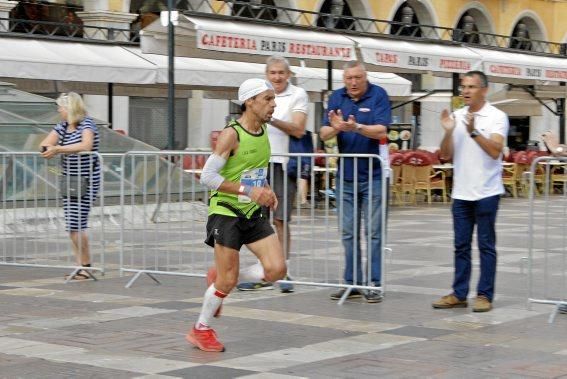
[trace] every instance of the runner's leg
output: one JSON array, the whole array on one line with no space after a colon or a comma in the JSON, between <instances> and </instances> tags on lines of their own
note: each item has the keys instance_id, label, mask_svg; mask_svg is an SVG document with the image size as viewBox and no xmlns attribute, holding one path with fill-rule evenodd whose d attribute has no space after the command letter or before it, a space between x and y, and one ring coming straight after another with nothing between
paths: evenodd
<instances>
[{"instance_id":1,"label":"runner's leg","mask_svg":"<svg viewBox=\"0 0 567 379\"><path fill-rule=\"evenodd\" d=\"M273 234L254 242L246 245L256 256L260 261L264 269L264 279L270 282L274 282L278 280L283 279L286 274L287 270L282 248L276 235Z\"/></svg>"},{"instance_id":2,"label":"runner's leg","mask_svg":"<svg viewBox=\"0 0 567 379\"><path fill-rule=\"evenodd\" d=\"M198 329L208 328L215 313L222 303L222 300L227 296L237 283L239 264L239 251L217 244L215 244L214 252L215 254L215 261L217 272L217 276L215 282L207 290L204 297L202 309L196 327Z\"/></svg>"}]
</instances>

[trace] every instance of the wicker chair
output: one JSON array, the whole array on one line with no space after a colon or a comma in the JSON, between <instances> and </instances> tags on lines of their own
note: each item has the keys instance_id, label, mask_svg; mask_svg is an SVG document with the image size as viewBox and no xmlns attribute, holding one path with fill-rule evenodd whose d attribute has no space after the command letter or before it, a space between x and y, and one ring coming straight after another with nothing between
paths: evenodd
<instances>
[{"instance_id":1,"label":"wicker chair","mask_svg":"<svg viewBox=\"0 0 567 379\"><path fill-rule=\"evenodd\" d=\"M443 200L443 204L447 202L446 189L446 182L445 173L442 171L435 171L431 164L426 166L415 166L414 177L414 189L416 192L422 190L426 192L428 203L431 204L432 200L432 190L441 190Z\"/></svg>"}]
</instances>

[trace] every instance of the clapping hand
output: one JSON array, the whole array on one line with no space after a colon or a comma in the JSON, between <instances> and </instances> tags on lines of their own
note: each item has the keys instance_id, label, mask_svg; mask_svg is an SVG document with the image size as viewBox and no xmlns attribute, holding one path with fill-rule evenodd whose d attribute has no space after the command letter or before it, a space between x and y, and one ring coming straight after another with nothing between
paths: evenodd
<instances>
[{"instance_id":1,"label":"clapping hand","mask_svg":"<svg viewBox=\"0 0 567 379\"><path fill-rule=\"evenodd\" d=\"M341 124L340 129L341 127L341 131L355 131L357 127L357 125L355 117L352 115L350 115L347 121L343 121Z\"/></svg>"},{"instance_id":2,"label":"clapping hand","mask_svg":"<svg viewBox=\"0 0 567 379\"><path fill-rule=\"evenodd\" d=\"M467 130L469 134L472 133L475 128L474 122L475 124L474 114L469 112L466 115L466 122Z\"/></svg>"},{"instance_id":3,"label":"clapping hand","mask_svg":"<svg viewBox=\"0 0 567 379\"><path fill-rule=\"evenodd\" d=\"M349 131L355 131L357 128L357 124L356 119L352 114L348 117L347 121L344 122L343 115L340 109L336 111L330 111L328 115L329 115L329 120L331 128L332 127L338 131L348 132Z\"/></svg>"},{"instance_id":4,"label":"clapping hand","mask_svg":"<svg viewBox=\"0 0 567 379\"><path fill-rule=\"evenodd\" d=\"M341 111L340 109L336 111L334 110L329 111L328 114L329 122L331 127L337 130L341 130L340 127L343 122L343 116Z\"/></svg>"},{"instance_id":5,"label":"clapping hand","mask_svg":"<svg viewBox=\"0 0 567 379\"><path fill-rule=\"evenodd\" d=\"M456 124L452 114L450 114L448 110L446 110L446 109L442 111L441 116L441 124L445 131L449 132L449 131L453 130Z\"/></svg>"}]
</instances>

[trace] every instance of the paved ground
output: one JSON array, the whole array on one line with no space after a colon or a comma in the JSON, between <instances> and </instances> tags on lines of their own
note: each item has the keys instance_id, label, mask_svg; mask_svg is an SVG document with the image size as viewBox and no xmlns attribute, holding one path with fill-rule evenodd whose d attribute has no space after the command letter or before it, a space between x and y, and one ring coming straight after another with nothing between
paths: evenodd
<instances>
[{"instance_id":1,"label":"paved ground","mask_svg":"<svg viewBox=\"0 0 567 379\"><path fill-rule=\"evenodd\" d=\"M546 322L553 307L535 304L529 311L526 307L526 277L522 270L522 257L527 256L527 201L504 199L499 218L499 263L495 309L486 314L473 314L470 309L433 310L429 303L448 292L452 276L451 220L448 206L394 207L391 212L390 245L394 251L388 272L386 300L379 304L366 304L363 300L349 301L340 307L328 298L330 290L302 286L293 294L284 295L277 290L258 293L232 293L225 304L223 316L214 326L227 348L226 353L203 353L187 345L184 335L198 314L205 285L200 278L162 277L160 287L144 276L130 289L123 288L128 279L111 270L101 281L63 284L61 269L0 267L0 378L73 378L77 377L134 378L363 378L367 377L502 378L550 378L567 376L567 315L558 315L553 325ZM559 257L548 256L554 262L565 261L564 234L560 232L553 248Z\"/></svg>"}]
</instances>

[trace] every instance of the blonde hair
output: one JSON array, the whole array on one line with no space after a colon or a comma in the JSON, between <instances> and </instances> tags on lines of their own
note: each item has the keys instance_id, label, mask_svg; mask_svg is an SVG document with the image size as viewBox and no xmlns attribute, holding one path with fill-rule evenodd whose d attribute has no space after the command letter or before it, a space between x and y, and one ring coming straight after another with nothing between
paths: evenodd
<instances>
[{"instance_id":1,"label":"blonde hair","mask_svg":"<svg viewBox=\"0 0 567 379\"><path fill-rule=\"evenodd\" d=\"M67 111L67 122L70 124L78 124L85 118L87 114L86 110L85 105L80 95L74 92L67 93L63 93L58 97L56 101L57 105L66 109Z\"/></svg>"}]
</instances>

